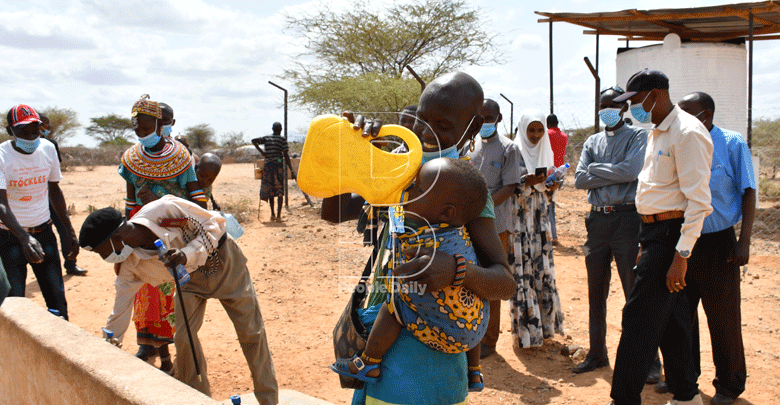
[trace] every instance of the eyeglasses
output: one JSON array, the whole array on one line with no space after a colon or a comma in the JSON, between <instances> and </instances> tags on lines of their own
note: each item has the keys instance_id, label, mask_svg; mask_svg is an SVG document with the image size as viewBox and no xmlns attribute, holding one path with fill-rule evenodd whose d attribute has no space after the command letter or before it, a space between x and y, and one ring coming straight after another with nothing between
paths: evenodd
<instances>
[{"instance_id":1,"label":"eyeglasses","mask_svg":"<svg viewBox=\"0 0 780 405\"><path fill-rule=\"evenodd\" d=\"M622 88L616 85L608 88L606 88L600 91L600 94L602 94L607 91L611 90L617 92L621 94L624 94L625 92Z\"/></svg>"}]
</instances>

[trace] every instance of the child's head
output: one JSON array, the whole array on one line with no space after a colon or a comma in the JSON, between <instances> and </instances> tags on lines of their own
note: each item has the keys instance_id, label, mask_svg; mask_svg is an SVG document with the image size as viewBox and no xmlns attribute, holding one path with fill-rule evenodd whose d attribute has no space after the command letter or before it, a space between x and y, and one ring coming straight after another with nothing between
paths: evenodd
<instances>
[{"instance_id":1,"label":"child's head","mask_svg":"<svg viewBox=\"0 0 780 405\"><path fill-rule=\"evenodd\" d=\"M195 169L199 184L204 188L212 185L220 171L222 166L220 158L216 155L212 153L206 153L201 156Z\"/></svg>"},{"instance_id":2,"label":"child's head","mask_svg":"<svg viewBox=\"0 0 780 405\"><path fill-rule=\"evenodd\" d=\"M438 77L427 86L421 96L417 111L417 119L414 125L414 131L420 139L425 152L434 152L456 146L460 149L480 131L484 119L480 114L483 102L483 92L479 83L472 77L465 73L455 72Z\"/></svg>"},{"instance_id":3,"label":"child's head","mask_svg":"<svg viewBox=\"0 0 780 405\"><path fill-rule=\"evenodd\" d=\"M458 159L446 158L438 158L425 163L420 169L413 183L408 192L408 202L404 205L407 216L411 221L420 222L420 218L431 224L446 223L453 226L462 226L479 216L484 208L487 197L487 187L484 179L478 169L469 162Z\"/></svg>"}]
</instances>

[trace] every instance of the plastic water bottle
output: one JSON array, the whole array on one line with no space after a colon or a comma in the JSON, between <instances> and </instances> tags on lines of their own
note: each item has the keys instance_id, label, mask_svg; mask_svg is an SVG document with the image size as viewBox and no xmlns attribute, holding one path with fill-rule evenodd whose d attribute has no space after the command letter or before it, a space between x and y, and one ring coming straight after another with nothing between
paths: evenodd
<instances>
[{"instance_id":1,"label":"plastic water bottle","mask_svg":"<svg viewBox=\"0 0 780 405\"><path fill-rule=\"evenodd\" d=\"M232 214L220 211L220 215L226 220L226 230L229 235L234 239L238 239L244 234L244 230L236 219Z\"/></svg>"},{"instance_id":2,"label":"plastic water bottle","mask_svg":"<svg viewBox=\"0 0 780 405\"><path fill-rule=\"evenodd\" d=\"M241 403L241 399L239 395L234 395L229 397L233 405L240 405Z\"/></svg>"},{"instance_id":3,"label":"plastic water bottle","mask_svg":"<svg viewBox=\"0 0 780 405\"><path fill-rule=\"evenodd\" d=\"M114 332L105 328L102 328L102 332L103 331L105 336L104 340L120 348L122 347L122 345L114 336Z\"/></svg>"},{"instance_id":4,"label":"plastic water bottle","mask_svg":"<svg viewBox=\"0 0 780 405\"><path fill-rule=\"evenodd\" d=\"M175 267L176 272L173 276L178 278L180 285L186 284L191 278L189 274L186 270L183 265L180 264ZM164 256L168 250L164 243L158 238L154 243L157 250L158 256L162 261Z\"/></svg>"},{"instance_id":5,"label":"plastic water bottle","mask_svg":"<svg viewBox=\"0 0 780 405\"><path fill-rule=\"evenodd\" d=\"M563 165L555 169L551 175L546 179L545 184L548 188L554 184L553 183L561 181L564 177L567 171L570 167L569 163L564 163Z\"/></svg>"}]
</instances>

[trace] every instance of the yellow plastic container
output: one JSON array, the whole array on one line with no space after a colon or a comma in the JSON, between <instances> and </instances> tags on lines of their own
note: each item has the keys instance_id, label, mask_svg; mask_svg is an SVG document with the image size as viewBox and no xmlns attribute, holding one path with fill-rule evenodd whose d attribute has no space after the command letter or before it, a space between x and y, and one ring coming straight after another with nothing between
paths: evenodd
<instances>
[{"instance_id":1,"label":"yellow plastic container","mask_svg":"<svg viewBox=\"0 0 780 405\"><path fill-rule=\"evenodd\" d=\"M398 125L383 125L379 133L379 137L392 135L401 138L409 148L409 153L397 154L385 152L371 144L372 137L363 137L361 129L353 130L353 125L344 118L334 115L323 115L315 118L309 128L302 152L298 176L298 184L301 190L307 194L320 198L325 198L347 193L355 193L361 195L371 205L390 205L399 203L402 191L411 183L421 165L422 157L422 146L417 136L406 128Z\"/></svg>"}]
</instances>

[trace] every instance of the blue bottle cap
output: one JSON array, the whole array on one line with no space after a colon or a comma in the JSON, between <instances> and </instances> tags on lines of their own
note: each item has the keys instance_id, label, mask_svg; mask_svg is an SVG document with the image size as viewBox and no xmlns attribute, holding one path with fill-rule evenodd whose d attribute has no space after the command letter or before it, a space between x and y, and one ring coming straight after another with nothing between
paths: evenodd
<instances>
[{"instance_id":1,"label":"blue bottle cap","mask_svg":"<svg viewBox=\"0 0 780 405\"><path fill-rule=\"evenodd\" d=\"M159 239L158 239L154 241L154 244L156 248L159 248L164 246L164 243Z\"/></svg>"},{"instance_id":2,"label":"blue bottle cap","mask_svg":"<svg viewBox=\"0 0 780 405\"><path fill-rule=\"evenodd\" d=\"M231 399L232 404L236 405L241 404L241 399L239 395L232 395L234 396L230 396L230 401Z\"/></svg>"},{"instance_id":3,"label":"blue bottle cap","mask_svg":"<svg viewBox=\"0 0 780 405\"><path fill-rule=\"evenodd\" d=\"M114 334L113 331L109 330L105 328L102 328L102 330L105 334L108 339L109 339L113 338Z\"/></svg>"}]
</instances>

